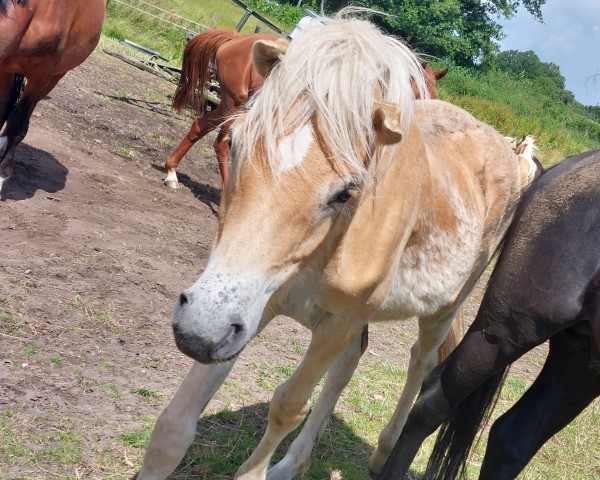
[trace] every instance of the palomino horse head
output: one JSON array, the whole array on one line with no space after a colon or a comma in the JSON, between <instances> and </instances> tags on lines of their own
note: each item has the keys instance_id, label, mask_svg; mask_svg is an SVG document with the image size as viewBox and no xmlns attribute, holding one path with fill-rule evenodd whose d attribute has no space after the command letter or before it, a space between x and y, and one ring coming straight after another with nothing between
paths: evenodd
<instances>
[{"instance_id":1,"label":"palomino horse head","mask_svg":"<svg viewBox=\"0 0 600 480\"><path fill-rule=\"evenodd\" d=\"M404 44L379 32L372 24L355 19L327 19L324 26L308 31L287 47L273 42L258 41L253 52L255 68L266 78L265 84L232 126L231 147L232 174L223 194L218 232L206 270L194 285L181 293L174 311L173 326L177 345L183 352L204 363L224 361L238 354L264 323L279 311L314 318L330 314L369 297L379 279L379 261L368 262L372 252L398 233L362 231L361 224L379 220L373 204L379 188L392 188L380 183L410 123L414 101L411 80L422 98L429 98L421 64ZM422 178L418 168L408 168L403 182L396 185L398 195L410 194L411 184ZM410 211L411 198L394 215ZM386 250L378 252L386 259Z\"/></svg>"}]
</instances>

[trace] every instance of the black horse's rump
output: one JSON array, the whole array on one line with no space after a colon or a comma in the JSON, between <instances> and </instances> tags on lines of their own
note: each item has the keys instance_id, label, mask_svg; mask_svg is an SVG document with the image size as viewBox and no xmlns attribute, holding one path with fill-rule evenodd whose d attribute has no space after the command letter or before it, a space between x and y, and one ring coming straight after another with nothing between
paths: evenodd
<instances>
[{"instance_id":1,"label":"black horse's rump","mask_svg":"<svg viewBox=\"0 0 600 480\"><path fill-rule=\"evenodd\" d=\"M30 6L29 5L29 0L0 0L0 15L5 16L7 15L8 9L8 4L9 2L13 4L14 5L20 5L26 7Z\"/></svg>"}]
</instances>

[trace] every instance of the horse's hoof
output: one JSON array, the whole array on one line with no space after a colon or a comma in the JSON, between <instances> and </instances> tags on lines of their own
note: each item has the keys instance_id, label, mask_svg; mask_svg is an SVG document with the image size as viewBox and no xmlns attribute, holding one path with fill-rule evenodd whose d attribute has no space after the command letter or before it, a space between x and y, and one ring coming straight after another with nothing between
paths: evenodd
<instances>
[{"instance_id":1,"label":"horse's hoof","mask_svg":"<svg viewBox=\"0 0 600 480\"><path fill-rule=\"evenodd\" d=\"M166 186L172 189L178 189L179 185L177 180L165 180L164 183Z\"/></svg>"},{"instance_id":2,"label":"horse's hoof","mask_svg":"<svg viewBox=\"0 0 600 480\"><path fill-rule=\"evenodd\" d=\"M369 462L369 473L372 478L377 479L382 470L384 465L387 458L386 456L376 450L375 450L371 456Z\"/></svg>"}]
</instances>

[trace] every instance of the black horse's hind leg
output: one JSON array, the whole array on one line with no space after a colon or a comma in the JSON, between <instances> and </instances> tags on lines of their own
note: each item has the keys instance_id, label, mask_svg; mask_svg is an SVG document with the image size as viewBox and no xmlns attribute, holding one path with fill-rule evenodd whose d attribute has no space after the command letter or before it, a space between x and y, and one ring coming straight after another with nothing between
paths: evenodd
<instances>
[{"instance_id":1,"label":"black horse's hind leg","mask_svg":"<svg viewBox=\"0 0 600 480\"><path fill-rule=\"evenodd\" d=\"M544 338L521 339L522 344L518 345L512 341L499 342L497 337L488 337L475 323L450 357L434 369L424 382L421 392L411 411L401 435L387 461L378 479L383 480L398 480L403 479L423 441L439 427L448 417L451 411L472 392L487 382L487 389L493 393L502 379L507 366L533 347L544 342Z\"/></svg>"},{"instance_id":2,"label":"black horse's hind leg","mask_svg":"<svg viewBox=\"0 0 600 480\"><path fill-rule=\"evenodd\" d=\"M495 422L490 431L488 444L480 475L481 479L489 480L512 479L516 477L545 442L569 423L600 394L600 377L588 372L589 355L572 347L561 332L551 339L550 352L542 371L534 383L519 401L506 413Z\"/></svg>"}]
</instances>

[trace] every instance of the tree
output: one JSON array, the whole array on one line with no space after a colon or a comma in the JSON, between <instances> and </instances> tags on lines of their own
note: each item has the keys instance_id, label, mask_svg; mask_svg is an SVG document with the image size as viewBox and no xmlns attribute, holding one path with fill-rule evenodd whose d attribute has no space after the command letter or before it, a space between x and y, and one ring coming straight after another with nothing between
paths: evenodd
<instances>
[{"instance_id":1,"label":"tree","mask_svg":"<svg viewBox=\"0 0 600 480\"><path fill-rule=\"evenodd\" d=\"M387 31L404 38L413 48L422 53L452 59L459 65L470 66L485 60L488 56L498 51L498 42L502 37L502 29L500 24L492 19L500 16L509 18L515 14L519 6L526 8L533 16L542 21L541 7L547 0L363 0L361 4L392 15L372 19ZM333 12L351 3L349 0L328 0L325 4L326 11Z\"/></svg>"},{"instance_id":2,"label":"tree","mask_svg":"<svg viewBox=\"0 0 600 480\"><path fill-rule=\"evenodd\" d=\"M565 89L565 78L561 75L559 66L551 62L542 62L537 55L531 50L524 52L513 50L499 52L494 58L494 62L497 69L512 75L533 80L545 77L551 80L554 85L560 89Z\"/></svg>"}]
</instances>

